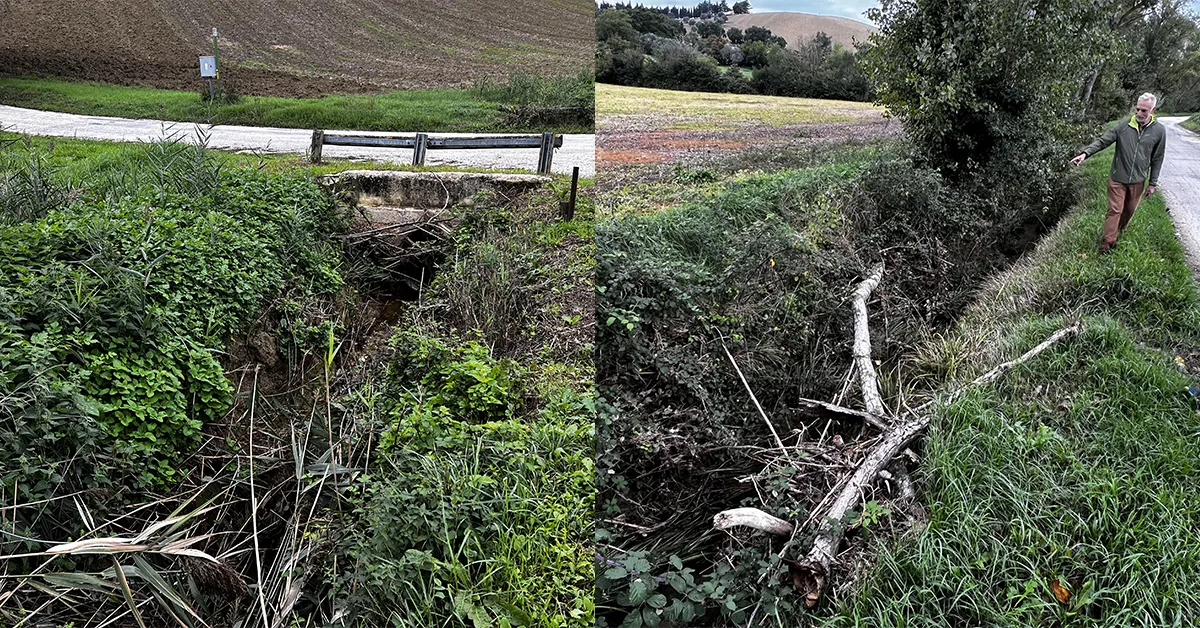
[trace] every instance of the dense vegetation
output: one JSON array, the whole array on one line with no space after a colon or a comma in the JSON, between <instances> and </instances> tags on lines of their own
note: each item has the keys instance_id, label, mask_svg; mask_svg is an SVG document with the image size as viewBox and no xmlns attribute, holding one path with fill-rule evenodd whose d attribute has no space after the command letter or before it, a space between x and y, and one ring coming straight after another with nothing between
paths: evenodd
<instances>
[{"instance_id":1,"label":"dense vegetation","mask_svg":"<svg viewBox=\"0 0 1200 628\"><path fill-rule=\"evenodd\" d=\"M600 3L597 12L596 77L601 81L625 85L736 93L748 92L788 96L868 101L873 98L870 64L864 64L871 48L889 36L882 32L855 50L834 46L822 32L791 50L782 39L761 28L724 29L722 12L730 10L724 3L704 3L694 8L651 8L638 5ZM1081 101L1075 116L1107 121L1127 110L1133 96L1149 90L1159 95L1161 111L1192 112L1200 108L1200 28L1183 0L1108 0L1077 8L1072 16L1061 22L1051 4L1032 10L1032 15L1045 15L1047 20L1034 20L1034 31L1055 27L1092 43L1088 51L1067 59L1070 63L1084 61L1088 69L1076 78L1078 91L1070 92ZM880 12L912 12L912 2L882 2ZM977 43L965 38L953 45L968 49ZM934 10L934 14L949 16L961 9L947 6L948 11ZM999 22L980 14L980 25ZM954 28L949 21L938 28Z\"/></svg>"},{"instance_id":2,"label":"dense vegetation","mask_svg":"<svg viewBox=\"0 0 1200 628\"><path fill-rule=\"evenodd\" d=\"M874 330L875 356L885 364L887 390L893 394L903 381L895 370L924 328L946 326L969 301L975 285L1007 260L999 251L1016 243L1003 238L1012 225L985 221L967 210L976 200L892 149L881 153L852 151L836 163L742 176L722 185L712 198L647 215L626 214L598 225L598 379L601 389L599 466L602 540L622 550L609 553L597 589L606 625L641 625L656 608L640 587L665 597L665 624L745 625L758 608L758 619L799 610L789 582L780 581L781 564L762 543L730 546L709 531L712 513L749 504L787 519L803 521L823 495L822 486L808 485L794 467L773 465L767 444L771 438L724 352L728 350L779 430L807 442L819 439L823 423L807 420L796 398L835 399L843 387L851 334L847 289L876 262L885 261L889 279L878 295L887 307L888 326ZM1045 200L1054 215L1065 211L1074 198L1070 187ZM753 475L760 490L737 479ZM645 529L665 531L645 538L636 532ZM649 573L667 584L647 585Z\"/></svg>"},{"instance_id":3,"label":"dense vegetation","mask_svg":"<svg viewBox=\"0 0 1200 628\"><path fill-rule=\"evenodd\" d=\"M482 199L467 216L437 280L398 328L385 377L366 377L348 396L352 414L376 424L378 439L355 516L347 521L343 560L360 568L336 581L338 596L347 595L351 611L365 626L534 626L582 628L593 625L594 416L591 318L594 312L591 276L594 265L590 200L583 198L576 221L557 221L554 203L525 203L512 208L496 199Z\"/></svg>"},{"instance_id":4,"label":"dense vegetation","mask_svg":"<svg viewBox=\"0 0 1200 628\"><path fill-rule=\"evenodd\" d=\"M1090 164L1085 177L1067 171L1066 160L1091 131L1082 91L1114 35L1105 11L1071 2L929 3L886 1L872 14L882 31L863 61L876 96L905 126L904 142L871 150L822 148L807 164L796 158L758 160L758 168L677 168L669 185L681 205L647 214L618 213L597 227L600 543L598 610L601 625L629 627L667 625L1015 625L1107 619L1110 625L1160 625L1192 616L1196 604L1174 588L1196 578L1185 558L1196 550L1189 544L1156 545L1155 533L1179 539L1194 519L1178 492L1162 490L1195 458L1181 449L1196 424L1169 359L1148 346L1179 351L1194 344L1195 290L1156 201L1120 259L1097 259L1100 188L1107 163ZM882 484L841 522L849 534L830 589L807 618L792 569L807 549L824 498L871 445L869 428L810 413L801 397L858 406L851 375L849 292L881 261L886 277L872 297L871 336L887 406L908 407L1037 343L1074 314L1096 315L1082 339L939 412L927 450L917 445L901 465L916 466L919 503L905 500ZM1078 203L1085 188L1089 199L1041 270L1004 289L1000 330L961 316L986 278L1007 265ZM712 531L713 513L750 505L797 524L793 538ZM1146 490L1113 489L1121 475L1147 478ZM1098 443L1118 443L1121 460L1105 459ZM1145 3L1132 7L1135 22L1154 18ZM1153 511L1145 526L1120 514ZM1134 382L1139 389L1101 387L1115 379ZM1170 576L1141 558L1164 557ZM1156 412L1167 413L1165 434L1156 431ZM793 453L781 455L773 428ZM885 553L872 570L870 551ZM1055 601L1060 585L1070 601ZM615 189L614 207L628 194Z\"/></svg>"},{"instance_id":5,"label":"dense vegetation","mask_svg":"<svg viewBox=\"0 0 1200 628\"><path fill-rule=\"evenodd\" d=\"M368 95L325 95L315 98L291 98L236 95L231 88L215 100L208 100L208 94L42 78L0 78L0 104L71 113L202 123L311 129L347 129L389 131L460 132L517 131L592 132L594 119L593 76L590 69L552 77L542 77L522 72L511 73L507 82L480 80L471 90L411 90Z\"/></svg>"},{"instance_id":6,"label":"dense vegetation","mask_svg":"<svg viewBox=\"0 0 1200 628\"><path fill-rule=\"evenodd\" d=\"M1145 200L1114 253L1098 257L1095 244L1106 212L1106 159L1087 163L1087 201L1046 238L1031 257L990 281L956 327L924 344L916 354L921 367L959 383L1032 346L1073 319L1083 319L1087 329L1079 338L936 412L919 475L928 520L901 535L882 544L874 566L827 626L1079 625L1084 626L1185 625L1200 612L1200 597L1196 595L1198 540L1191 532L1200 522L1193 496L1200 490L1194 472L1200 462L1194 444L1200 425L1193 396L1186 393L1200 371L1200 300L1193 277L1160 196Z\"/></svg>"},{"instance_id":7,"label":"dense vegetation","mask_svg":"<svg viewBox=\"0 0 1200 628\"><path fill-rule=\"evenodd\" d=\"M549 188L523 200L481 197L463 211L452 241L432 242L437 278L404 314L364 287L387 275L366 251L346 243L352 215L303 171L266 160L227 156L169 141L135 147L94 142L28 140L5 134L0 159L0 366L0 487L8 504L0 555L16 587L0 610L1 624L32 620L92 626L108 617L149 625L235 626L269 615L284 622L324 622L350 614L366 626L508 625L583 626L592 624L593 415L591 354L591 205L584 187L577 221L556 220L559 192Z\"/></svg>"},{"instance_id":8,"label":"dense vegetation","mask_svg":"<svg viewBox=\"0 0 1200 628\"><path fill-rule=\"evenodd\" d=\"M597 13L596 76L598 80L617 84L694 91L746 93L862 101L870 100L870 90L865 73L858 67L864 51L851 51L833 43L825 33L819 33L795 50L787 50L787 42L762 27L724 29L720 5L702 6L694 10L658 10L637 6L601 4Z\"/></svg>"}]
</instances>

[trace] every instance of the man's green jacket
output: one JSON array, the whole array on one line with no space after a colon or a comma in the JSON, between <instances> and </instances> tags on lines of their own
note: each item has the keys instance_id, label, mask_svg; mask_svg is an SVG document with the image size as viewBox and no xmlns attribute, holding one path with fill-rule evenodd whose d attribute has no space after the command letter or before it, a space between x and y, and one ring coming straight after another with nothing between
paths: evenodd
<instances>
[{"instance_id":1,"label":"man's green jacket","mask_svg":"<svg viewBox=\"0 0 1200 628\"><path fill-rule=\"evenodd\" d=\"M1135 115L1127 122L1119 122L1082 151L1089 157L1102 150L1115 141L1116 147L1110 178L1115 181L1127 184L1143 183L1149 175L1149 185L1157 186L1166 147L1166 129L1152 117L1145 127L1139 129Z\"/></svg>"}]
</instances>

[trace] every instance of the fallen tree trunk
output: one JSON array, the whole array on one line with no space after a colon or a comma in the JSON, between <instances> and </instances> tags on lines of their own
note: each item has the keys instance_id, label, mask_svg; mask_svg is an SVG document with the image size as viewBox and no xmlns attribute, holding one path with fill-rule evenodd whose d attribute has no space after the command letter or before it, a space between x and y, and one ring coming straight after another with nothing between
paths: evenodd
<instances>
[{"instance_id":1,"label":"fallen tree trunk","mask_svg":"<svg viewBox=\"0 0 1200 628\"><path fill-rule=\"evenodd\" d=\"M854 508L881 470L914 438L927 427L931 418L929 414L920 414L892 426L871 453L864 459L829 507L821 527L805 559L792 565L793 583L803 593L808 607L815 605L827 583L831 563L841 542L846 527L845 516ZM1011 369L1031 359L1065 337L1080 331L1083 324L1077 323L1055 333L1040 344L1013 360L1001 364L940 401L947 404L969 389L992 382ZM929 408L935 401L931 401L919 407L917 411Z\"/></svg>"}]
</instances>

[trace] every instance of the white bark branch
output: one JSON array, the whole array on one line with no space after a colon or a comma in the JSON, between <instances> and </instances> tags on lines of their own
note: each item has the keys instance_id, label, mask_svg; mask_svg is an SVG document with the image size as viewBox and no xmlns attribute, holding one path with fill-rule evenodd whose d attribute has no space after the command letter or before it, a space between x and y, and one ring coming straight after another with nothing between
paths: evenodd
<instances>
[{"instance_id":1,"label":"white bark branch","mask_svg":"<svg viewBox=\"0 0 1200 628\"><path fill-rule=\"evenodd\" d=\"M853 351L854 363L859 374L860 386L867 412L877 416L885 416L887 412L878 389L877 379L871 355L871 345L866 304L872 292L881 281L884 267L881 263L869 277L860 283L855 292L853 301L855 332Z\"/></svg>"},{"instance_id":2,"label":"white bark branch","mask_svg":"<svg viewBox=\"0 0 1200 628\"><path fill-rule=\"evenodd\" d=\"M791 535L794 529L793 524L755 508L737 508L721 512L714 516L713 523L715 529L724 530L738 526L747 527L777 535Z\"/></svg>"},{"instance_id":3,"label":"white bark branch","mask_svg":"<svg viewBox=\"0 0 1200 628\"><path fill-rule=\"evenodd\" d=\"M806 604L810 607L816 603L827 582L831 563L835 556L845 530L847 513L854 508L879 473L895 456L907 444L928 426L931 416L927 413L914 416L893 426L870 454L864 459L829 507L821 527L805 559L800 561L797 581L806 597ZM937 401L949 403L971 388L993 382L1011 369L1031 359L1065 337L1082 331L1082 323L1078 323L1057 332L1016 359L1003 363L942 399ZM932 401L917 408L923 410L933 405Z\"/></svg>"},{"instance_id":4,"label":"white bark branch","mask_svg":"<svg viewBox=\"0 0 1200 628\"><path fill-rule=\"evenodd\" d=\"M840 406L830 403L805 398L801 398L797 401L801 407L813 415L828 417L853 418L861 420L881 430L885 430L889 427L882 417L866 412Z\"/></svg>"}]
</instances>

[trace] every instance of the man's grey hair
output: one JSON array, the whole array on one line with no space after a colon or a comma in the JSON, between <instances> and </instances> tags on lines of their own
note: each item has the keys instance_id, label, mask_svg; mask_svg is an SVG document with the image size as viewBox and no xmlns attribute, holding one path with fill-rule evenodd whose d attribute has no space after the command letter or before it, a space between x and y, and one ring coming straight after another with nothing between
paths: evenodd
<instances>
[{"instance_id":1,"label":"man's grey hair","mask_svg":"<svg viewBox=\"0 0 1200 628\"><path fill-rule=\"evenodd\" d=\"M1151 109L1155 109L1157 102L1157 97L1153 93L1147 92L1138 97L1138 102L1148 101L1150 103Z\"/></svg>"}]
</instances>

